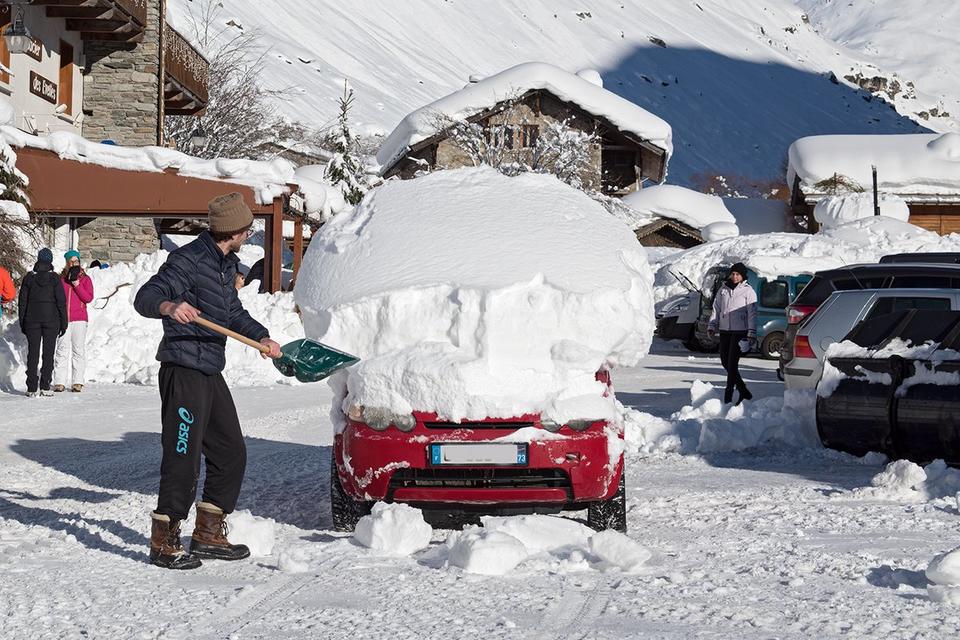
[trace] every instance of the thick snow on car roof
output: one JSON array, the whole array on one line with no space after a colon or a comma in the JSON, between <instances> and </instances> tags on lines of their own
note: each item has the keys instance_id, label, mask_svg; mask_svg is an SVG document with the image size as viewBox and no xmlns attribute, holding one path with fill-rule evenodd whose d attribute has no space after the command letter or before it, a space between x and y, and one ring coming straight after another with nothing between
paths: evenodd
<instances>
[{"instance_id":1,"label":"thick snow on car roof","mask_svg":"<svg viewBox=\"0 0 960 640\"><path fill-rule=\"evenodd\" d=\"M488 167L437 172L411 181L390 181L373 191L353 212L338 215L312 239L295 290L307 336L362 357L362 362L349 370L349 401L406 413L412 410L434 411L448 418L514 417L539 411L558 419L619 416L593 375L601 367L636 362L649 348L653 333L652 276L643 250L630 230L583 193L547 175L530 174L509 178Z\"/></svg>"},{"instance_id":2,"label":"thick snow on car roof","mask_svg":"<svg viewBox=\"0 0 960 640\"><path fill-rule=\"evenodd\" d=\"M389 167L413 145L439 133L445 121L466 119L493 107L503 101L520 96L530 90L543 89L560 99L575 104L592 115L604 118L621 130L636 135L665 150L668 159L672 152L672 131L669 124L657 116L595 83L581 76L544 62L528 62L511 67L501 72L480 80L408 114L384 141L376 157L382 167Z\"/></svg>"}]
</instances>

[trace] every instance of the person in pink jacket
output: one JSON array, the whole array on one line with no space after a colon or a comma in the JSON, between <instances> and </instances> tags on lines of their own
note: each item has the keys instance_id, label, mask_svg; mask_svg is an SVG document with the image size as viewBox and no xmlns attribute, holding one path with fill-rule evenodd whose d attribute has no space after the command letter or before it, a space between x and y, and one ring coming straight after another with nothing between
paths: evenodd
<instances>
[{"instance_id":1,"label":"person in pink jacket","mask_svg":"<svg viewBox=\"0 0 960 640\"><path fill-rule=\"evenodd\" d=\"M92 280L84 271L80 265L80 253L74 249L65 253L66 266L60 275L65 294L68 320L67 332L58 340L55 362L55 382L53 390L58 393L64 391L72 373L72 392L80 392L84 386L86 330L88 322L87 305L93 300L94 292Z\"/></svg>"}]
</instances>

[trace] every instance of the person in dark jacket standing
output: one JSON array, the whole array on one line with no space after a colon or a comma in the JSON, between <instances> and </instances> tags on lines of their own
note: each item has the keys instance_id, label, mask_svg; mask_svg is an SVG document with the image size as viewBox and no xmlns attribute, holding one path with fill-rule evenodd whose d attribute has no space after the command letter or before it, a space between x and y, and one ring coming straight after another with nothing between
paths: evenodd
<instances>
[{"instance_id":1,"label":"person in dark jacket standing","mask_svg":"<svg viewBox=\"0 0 960 640\"><path fill-rule=\"evenodd\" d=\"M59 278L53 270L51 249L43 248L38 252L38 259L31 272L26 275L22 283L18 302L19 324L28 341L27 372L27 397L35 397L38 393L43 396L54 395L50 388L54 363L54 354L58 337L63 335L67 328L67 315L65 295ZM42 362L38 376L38 367L42 354Z\"/></svg>"},{"instance_id":2,"label":"person in dark jacket standing","mask_svg":"<svg viewBox=\"0 0 960 640\"><path fill-rule=\"evenodd\" d=\"M156 357L161 363L159 378L162 430L162 455L158 504L151 517L150 563L170 569L192 569L201 565L201 559L239 560L250 555L247 546L228 542L225 518L236 507L245 468L246 452L235 405L221 373L225 365L225 338L192 322L201 316L270 347L269 357L280 357L280 347L261 324L255 321L240 303L234 283L238 262L236 254L248 237L254 217L238 192L212 199L209 204L209 228L195 240L171 253L164 265L135 295L135 310L145 317L162 319L164 333ZM206 478L188 553L180 543L180 525L194 502L202 452L206 460Z\"/></svg>"},{"instance_id":3,"label":"person in dark jacket standing","mask_svg":"<svg viewBox=\"0 0 960 640\"><path fill-rule=\"evenodd\" d=\"M752 396L739 372L739 361L742 354L752 349L756 341L756 312L757 302L756 293L747 280L748 270L744 264L738 262L732 266L727 280L720 288L714 298L712 311L708 326L708 334L712 335L719 331L721 363L727 374L724 403L732 402L734 387L738 392L738 405L745 400L751 400Z\"/></svg>"}]
</instances>

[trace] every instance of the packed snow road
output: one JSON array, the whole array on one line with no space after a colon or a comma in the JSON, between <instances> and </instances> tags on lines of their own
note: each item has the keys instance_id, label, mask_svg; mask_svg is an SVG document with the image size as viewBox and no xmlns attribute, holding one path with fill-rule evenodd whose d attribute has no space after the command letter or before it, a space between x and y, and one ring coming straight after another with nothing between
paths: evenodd
<instances>
[{"instance_id":1,"label":"packed snow road","mask_svg":"<svg viewBox=\"0 0 960 640\"><path fill-rule=\"evenodd\" d=\"M766 448L698 456L673 454L630 455L626 471L630 536L654 554L641 572L601 571L573 551L531 556L506 576L478 576L447 566L439 559L448 531L435 530L431 549L406 557L383 556L355 544L348 535L331 532L328 497L331 427L328 416L331 392L325 384L234 389L248 445L248 469L232 538L251 542L256 558L234 564L207 561L200 570L179 574L147 565L147 532L158 479L158 400L154 387L91 385L85 392L35 400L0 394L0 638L278 638L611 638L615 637L794 638L947 638L960 634L960 612L929 600L923 570L932 556L957 545L960 519L953 500L908 501L862 490L883 467L817 449ZM689 401L693 380L720 382L718 361L658 343L641 368L617 372L615 379L620 401L665 419ZM749 358L741 367L759 403L782 393L771 363Z\"/></svg>"}]
</instances>

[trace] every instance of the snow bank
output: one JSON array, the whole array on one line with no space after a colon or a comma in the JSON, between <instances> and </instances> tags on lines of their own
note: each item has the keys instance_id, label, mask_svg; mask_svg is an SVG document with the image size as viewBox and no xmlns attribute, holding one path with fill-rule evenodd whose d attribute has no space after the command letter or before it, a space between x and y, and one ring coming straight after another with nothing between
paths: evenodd
<instances>
[{"instance_id":1,"label":"snow bank","mask_svg":"<svg viewBox=\"0 0 960 640\"><path fill-rule=\"evenodd\" d=\"M361 357L360 363L330 379L340 402L334 404L335 425L339 408L352 403L407 415L414 410L432 411L450 420L508 417L537 413L559 422L580 418L619 420L619 412L594 375L599 368L635 364L648 350L654 329L649 267L635 236L589 197L549 176L532 174L509 177L483 167L437 172L415 180L390 181L371 192L353 212L338 215L314 237L307 252L295 292L308 336Z\"/></svg>"},{"instance_id":2,"label":"snow bank","mask_svg":"<svg viewBox=\"0 0 960 640\"><path fill-rule=\"evenodd\" d=\"M530 62L517 65L468 85L407 115L384 141L377 155L377 160L383 169L390 167L406 153L410 147L438 133L445 122L465 120L488 109L505 100L518 97L531 90L544 89L561 100L575 104L589 113L606 119L617 128L640 137L665 150L668 161L672 151L672 130L665 121L633 103L605 89L588 74L584 77L543 62Z\"/></svg>"},{"instance_id":3,"label":"snow bank","mask_svg":"<svg viewBox=\"0 0 960 640\"><path fill-rule=\"evenodd\" d=\"M448 539L449 555L448 559L449 565L458 567L469 573L489 575L502 575L511 571L527 557L528 553L522 542L509 534L477 528L461 532L454 532Z\"/></svg>"},{"instance_id":4,"label":"snow bank","mask_svg":"<svg viewBox=\"0 0 960 640\"><path fill-rule=\"evenodd\" d=\"M142 254L132 263L117 263L106 269L95 269L87 271L94 284L95 298L87 308L89 317L86 352L86 376L89 382L156 384L160 363L154 358L162 335L162 323L158 320L143 318L132 307L137 290L156 272L166 259L168 252L162 250L152 254ZM302 336L302 329L294 308L293 296L289 293L258 294L254 285L240 290L240 300L251 315L270 330L272 338L283 344ZM226 350L227 367L222 374L231 386L267 385L291 380L281 376L269 360L262 359L257 351L234 340L228 340ZM16 323L12 322L0 329L0 350L11 354L10 378L15 385L23 385L26 357L26 344ZM5 376L0 371L0 384ZM56 258L63 265L59 254Z\"/></svg>"},{"instance_id":5,"label":"snow bank","mask_svg":"<svg viewBox=\"0 0 960 640\"><path fill-rule=\"evenodd\" d=\"M746 450L772 442L796 448L820 448L814 420L814 394L807 392L787 391L782 398L774 397L746 402L738 406L723 404L718 390L711 384L696 379L690 389L690 404L683 406L667 419L661 418L629 408L624 408L624 438L627 453L660 454L664 453L699 454Z\"/></svg>"},{"instance_id":6,"label":"snow bank","mask_svg":"<svg viewBox=\"0 0 960 640\"><path fill-rule=\"evenodd\" d=\"M334 215L349 208L349 204L345 201L341 190L328 182L325 176L326 165L307 165L296 168L293 180L299 187L299 197L302 203L302 209L308 216L318 216L321 221L326 221Z\"/></svg>"},{"instance_id":7,"label":"snow bank","mask_svg":"<svg viewBox=\"0 0 960 640\"><path fill-rule=\"evenodd\" d=\"M685 293L685 289L668 271L683 273L695 283L700 283L709 268L721 263L743 262L764 277L803 274L860 263L876 263L883 255L905 252L942 252L960 251L960 234L941 236L908 223L883 216L871 216L866 218L822 230L816 234L778 233L739 237L705 244L668 256L656 264L655 293L657 301Z\"/></svg>"},{"instance_id":8,"label":"snow bank","mask_svg":"<svg viewBox=\"0 0 960 640\"><path fill-rule=\"evenodd\" d=\"M918 465L907 460L897 460L888 464L885 469L871 480L871 487L859 488L853 491L854 496L869 497L877 499L922 502L955 496L960 489L960 470L948 467L943 460L936 460L922 468Z\"/></svg>"},{"instance_id":9,"label":"snow bank","mask_svg":"<svg viewBox=\"0 0 960 640\"><path fill-rule=\"evenodd\" d=\"M720 197L699 192L679 186L663 184L640 189L622 198L622 202L636 213L636 219L627 222L634 230L658 218L669 218L701 231L705 240L718 240L739 235L735 219Z\"/></svg>"},{"instance_id":10,"label":"snow bank","mask_svg":"<svg viewBox=\"0 0 960 640\"><path fill-rule=\"evenodd\" d=\"M276 523L273 519L254 516L249 510L234 511L228 518L229 532L229 537L233 543L248 545L252 557L262 557L271 555L275 544L276 530Z\"/></svg>"},{"instance_id":11,"label":"snow bank","mask_svg":"<svg viewBox=\"0 0 960 640\"><path fill-rule=\"evenodd\" d=\"M928 592L931 599L937 602L954 605L960 605L960 546L933 558L926 569L925 574L930 583L928 587Z\"/></svg>"},{"instance_id":12,"label":"snow bank","mask_svg":"<svg viewBox=\"0 0 960 640\"><path fill-rule=\"evenodd\" d=\"M814 209L814 219L824 227L835 227L845 223L874 216L874 205L872 193L867 192L823 197L818 201ZM881 216L907 222L909 218L909 208L906 202L898 196L887 194L879 194L878 201Z\"/></svg>"},{"instance_id":13,"label":"snow bank","mask_svg":"<svg viewBox=\"0 0 960 640\"><path fill-rule=\"evenodd\" d=\"M362 517L355 528L353 538L362 546L391 555L407 556L428 546L431 540L433 529L423 518L421 510L402 503L390 503L378 502L373 506L371 514Z\"/></svg>"},{"instance_id":14,"label":"snow bank","mask_svg":"<svg viewBox=\"0 0 960 640\"><path fill-rule=\"evenodd\" d=\"M800 177L800 187L806 195L818 193L817 183L831 178L836 174L844 176L867 188L872 185L871 165L877 166L878 188L882 193L909 196L911 201L945 195L960 196L960 133L949 132L941 134L871 135L821 135L801 138L789 146L787 184L793 185L795 175Z\"/></svg>"},{"instance_id":15,"label":"snow bank","mask_svg":"<svg viewBox=\"0 0 960 640\"><path fill-rule=\"evenodd\" d=\"M646 563L652 556L651 552L620 532L612 530L606 530L594 534L589 541L589 548L591 553L609 566L618 568L627 572L632 572Z\"/></svg>"},{"instance_id":16,"label":"snow bank","mask_svg":"<svg viewBox=\"0 0 960 640\"><path fill-rule=\"evenodd\" d=\"M597 532L575 521L555 516L529 515L509 517L482 517L482 527L473 526L450 534L445 544L447 549L446 564L471 573L490 575L502 575L512 572L522 564L527 570L538 570L548 567L554 571L594 569L604 571L640 572L652 556L651 552L628 537L615 531Z\"/></svg>"}]
</instances>

